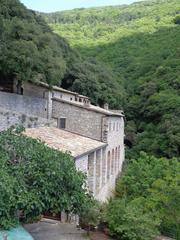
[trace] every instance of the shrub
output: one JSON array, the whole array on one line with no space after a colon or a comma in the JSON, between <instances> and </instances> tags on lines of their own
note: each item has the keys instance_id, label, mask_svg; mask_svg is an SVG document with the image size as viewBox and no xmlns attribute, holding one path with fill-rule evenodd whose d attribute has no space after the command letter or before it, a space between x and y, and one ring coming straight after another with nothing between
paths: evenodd
<instances>
[{"instance_id":1,"label":"shrub","mask_svg":"<svg viewBox=\"0 0 180 240\"><path fill-rule=\"evenodd\" d=\"M92 200L87 193L85 185L85 177L82 173L77 171L72 157L68 154L51 149L39 141L26 137L21 133L19 128L18 131L10 130L0 133L0 204L0 228L8 228L17 223L18 217L18 212L22 212L24 222L32 221L45 212L56 213L63 211L71 212L75 214L79 214L87 208L89 207Z\"/></svg>"},{"instance_id":2,"label":"shrub","mask_svg":"<svg viewBox=\"0 0 180 240\"><path fill-rule=\"evenodd\" d=\"M180 237L179 226L180 206L179 208L180 196L180 188L179 184L180 174L179 176L180 168L180 163L177 158L170 159L162 158L158 158L142 153L138 159L132 160L126 165L123 175L117 182L115 195L115 199L108 206L107 220L112 234L121 236L122 239L149 239L151 234L155 234L158 227L160 232L170 237L177 239ZM161 221L159 226L154 219L154 211L156 212L156 217ZM149 223L149 232L145 230ZM144 227L144 233L141 231ZM143 237L139 238L141 234Z\"/></svg>"},{"instance_id":3,"label":"shrub","mask_svg":"<svg viewBox=\"0 0 180 240\"><path fill-rule=\"evenodd\" d=\"M107 222L108 222L111 234L118 240L151 240L156 236L158 235L158 230L159 222L152 213L146 212L145 213L144 208L142 203L142 199L137 199L132 201L128 203L126 203L125 198L121 199L116 199L111 201L107 210Z\"/></svg>"}]
</instances>

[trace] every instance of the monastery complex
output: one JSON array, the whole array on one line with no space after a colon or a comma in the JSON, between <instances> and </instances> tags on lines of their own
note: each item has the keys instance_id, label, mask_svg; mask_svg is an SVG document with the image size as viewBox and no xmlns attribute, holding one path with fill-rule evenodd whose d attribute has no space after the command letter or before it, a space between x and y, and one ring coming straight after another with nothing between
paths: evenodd
<instances>
[{"instance_id":1,"label":"monastery complex","mask_svg":"<svg viewBox=\"0 0 180 240\"><path fill-rule=\"evenodd\" d=\"M0 131L7 129L11 126L22 125L26 128L26 135L33 138L40 139L49 146L58 150L70 153L74 158L77 169L83 171L87 176L87 183L89 191L93 194L96 199L103 202L111 195L115 187L116 180L121 171L122 166L124 159L124 116L122 112L118 110L109 110L107 104L102 108L92 105L89 98L56 86L50 88L47 84L41 82L35 83L26 82L19 86L16 82L10 83L4 82L0 82Z\"/></svg>"}]
</instances>

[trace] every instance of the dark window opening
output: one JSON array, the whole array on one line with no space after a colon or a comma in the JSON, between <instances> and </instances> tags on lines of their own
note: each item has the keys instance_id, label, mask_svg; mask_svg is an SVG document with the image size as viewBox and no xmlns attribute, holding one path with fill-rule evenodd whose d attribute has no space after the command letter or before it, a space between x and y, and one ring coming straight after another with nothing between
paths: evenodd
<instances>
[{"instance_id":1,"label":"dark window opening","mask_svg":"<svg viewBox=\"0 0 180 240\"><path fill-rule=\"evenodd\" d=\"M66 118L60 118L59 121L59 128L61 129L65 129L66 127Z\"/></svg>"},{"instance_id":2,"label":"dark window opening","mask_svg":"<svg viewBox=\"0 0 180 240\"><path fill-rule=\"evenodd\" d=\"M6 92L13 93L13 80L9 79L4 77L5 78L1 78L1 75L0 77L0 91Z\"/></svg>"}]
</instances>

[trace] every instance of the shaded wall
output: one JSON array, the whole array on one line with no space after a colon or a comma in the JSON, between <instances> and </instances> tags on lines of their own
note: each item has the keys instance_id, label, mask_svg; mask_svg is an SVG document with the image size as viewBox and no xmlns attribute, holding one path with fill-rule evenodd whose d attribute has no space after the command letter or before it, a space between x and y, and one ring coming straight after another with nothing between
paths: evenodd
<instances>
[{"instance_id":1,"label":"shaded wall","mask_svg":"<svg viewBox=\"0 0 180 240\"><path fill-rule=\"evenodd\" d=\"M58 101L53 99L53 104L52 117L57 119L62 118L66 118L66 130L97 140L101 141L102 137L102 120L103 114L94 112L87 109L76 106L68 102L68 103L62 101Z\"/></svg>"},{"instance_id":2,"label":"shaded wall","mask_svg":"<svg viewBox=\"0 0 180 240\"><path fill-rule=\"evenodd\" d=\"M18 95L13 93L10 93L0 92L0 107L5 108L5 109L21 113L37 116L44 118L47 118L47 100L42 98L26 96L22 95Z\"/></svg>"},{"instance_id":3,"label":"shaded wall","mask_svg":"<svg viewBox=\"0 0 180 240\"><path fill-rule=\"evenodd\" d=\"M12 126L18 126L20 125L25 127L26 128L32 128L36 127L49 126L50 124L50 122L43 118L34 116L30 116L23 113L20 113L14 112L10 110L4 109L0 107L0 131L6 130Z\"/></svg>"}]
</instances>

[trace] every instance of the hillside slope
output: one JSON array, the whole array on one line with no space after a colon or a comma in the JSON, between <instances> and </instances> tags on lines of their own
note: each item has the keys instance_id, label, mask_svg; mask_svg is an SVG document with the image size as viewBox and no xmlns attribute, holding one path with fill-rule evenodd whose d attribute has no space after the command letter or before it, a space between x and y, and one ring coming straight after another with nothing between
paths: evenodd
<instances>
[{"instance_id":1,"label":"hillside slope","mask_svg":"<svg viewBox=\"0 0 180 240\"><path fill-rule=\"evenodd\" d=\"M179 94L180 84L180 27L178 21L174 22L175 17L180 13L180 1L174 0L156 0L154 1L148 1L121 6L99 8L83 9L78 9L70 11L58 12L50 14L43 14L46 20L55 32L62 35L69 41L71 46L87 57L94 57L100 61L104 62L108 67L111 67L116 76L119 92L122 85L126 90L126 95L122 102L128 122L127 127L126 142L128 146L133 147L131 150L131 156L136 155L142 150L155 155L171 157L179 155L180 151L180 134L178 129L180 113L180 98Z\"/></svg>"},{"instance_id":2,"label":"hillside slope","mask_svg":"<svg viewBox=\"0 0 180 240\"><path fill-rule=\"evenodd\" d=\"M74 91L81 91L80 84L76 88L77 82L84 84L86 87L83 94L88 94L89 92L88 82L94 83L94 94L92 98L93 103L100 104L106 103L108 97L112 106L115 104L115 99L119 97L120 94L116 91L117 87L112 72L106 68L101 64L91 57L90 61L86 58L81 57L79 53L71 48L65 39L52 32L52 31L45 21L33 11L29 10L18 0L0 0L0 81L11 81L15 79L21 82L30 80L33 81L42 81L46 82L50 85L54 84L58 85L62 84L66 88L70 85ZM86 84L84 81L85 78Z\"/></svg>"}]
</instances>

